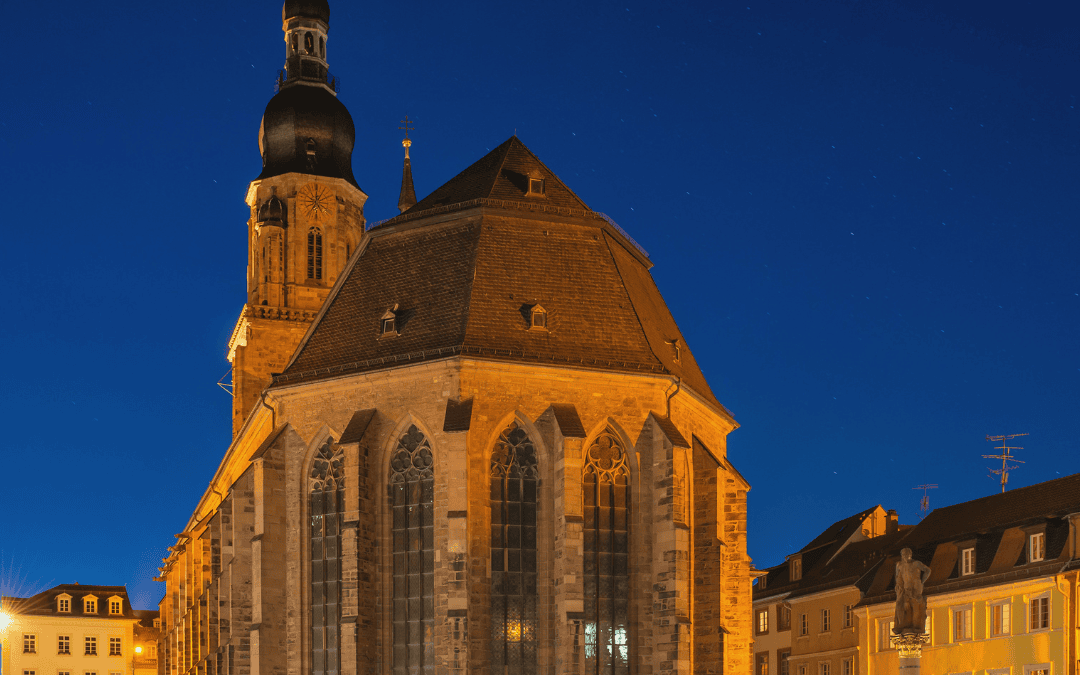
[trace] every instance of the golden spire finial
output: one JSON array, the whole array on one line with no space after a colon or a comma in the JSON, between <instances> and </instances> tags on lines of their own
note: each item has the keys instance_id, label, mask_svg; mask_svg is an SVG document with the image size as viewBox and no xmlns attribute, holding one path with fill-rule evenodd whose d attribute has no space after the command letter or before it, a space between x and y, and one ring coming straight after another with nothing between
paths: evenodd
<instances>
[{"instance_id":1,"label":"golden spire finial","mask_svg":"<svg viewBox=\"0 0 1080 675\"><path fill-rule=\"evenodd\" d=\"M405 149L405 156L407 160L409 157L409 149L412 143L409 137L409 133L413 128L413 121L409 119L407 113L401 123L403 125L398 128L405 131L405 137L402 144Z\"/></svg>"}]
</instances>

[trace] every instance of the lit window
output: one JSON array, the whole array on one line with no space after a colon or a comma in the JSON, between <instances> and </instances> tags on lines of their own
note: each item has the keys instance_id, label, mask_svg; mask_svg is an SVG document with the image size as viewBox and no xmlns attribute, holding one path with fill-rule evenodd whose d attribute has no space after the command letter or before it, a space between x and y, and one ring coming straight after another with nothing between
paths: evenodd
<instances>
[{"instance_id":1,"label":"lit window","mask_svg":"<svg viewBox=\"0 0 1080 675\"><path fill-rule=\"evenodd\" d=\"M97 656L97 637L85 637L85 646L84 655L90 655Z\"/></svg>"},{"instance_id":2,"label":"lit window","mask_svg":"<svg viewBox=\"0 0 1080 675\"><path fill-rule=\"evenodd\" d=\"M70 654L70 635L58 635L58 654L65 655Z\"/></svg>"},{"instance_id":3,"label":"lit window","mask_svg":"<svg viewBox=\"0 0 1080 675\"><path fill-rule=\"evenodd\" d=\"M853 626L853 611L851 605L844 605L843 624L843 628L849 628Z\"/></svg>"},{"instance_id":4,"label":"lit window","mask_svg":"<svg viewBox=\"0 0 1080 675\"><path fill-rule=\"evenodd\" d=\"M71 611L70 596L59 596L57 599L57 612L68 613Z\"/></svg>"},{"instance_id":5,"label":"lit window","mask_svg":"<svg viewBox=\"0 0 1080 675\"><path fill-rule=\"evenodd\" d=\"M800 628L799 632L800 636L808 635L808 619L806 613L802 613L800 616Z\"/></svg>"},{"instance_id":6,"label":"lit window","mask_svg":"<svg viewBox=\"0 0 1080 675\"><path fill-rule=\"evenodd\" d=\"M975 548L967 548L962 550L961 563L961 575L970 575L975 573Z\"/></svg>"},{"instance_id":7,"label":"lit window","mask_svg":"<svg viewBox=\"0 0 1080 675\"><path fill-rule=\"evenodd\" d=\"M490 476L492 619L492 674L521 675L529 671L530 656L537 652L537 571L536 518L538 476L536 450L526 431L516 423L511 423L501 434L491 455Z\"/></svg>"},{"instance_id":8,"label":"lit window","mask_svg":"<svg viewBox=\"0 0 1080 675\"><path fill-rule=\"evenodd\" d=\"M801 580L801 558L793 558L790 562L790 575L792 581Z\"/></svg>"},{"instance_id":9,"label":"lit window","mask_svg":"<svg viewBox=\"0 0 1080 675\"><path fill-rule=\"evenodd\" d=\"M23 634L23 653L33 654L36 653L36 635L32 634Z\"/></svg>"},{"instance_id":10,"label":"lit window","mask_svg":"<svg viewBox=\"0 0 1080 675\"><path fill-rule=\"evenodd\" d=\"M584 526L584 553L583 568L585 611L585 672L627 673L630 667L629 614L630 583L629 566L629 526L630 496L628 456L617 436L609 427L595 439L585 452L582 482Z\"/></svg>"},{"instance_id":11,"label":"lit window","mask_svg":"<svg viewBox=\"0 0 1080 675\"><path fill-rule=\"evenodd\" d=\"M1048 595L1031 599L1030 604L1030 631L1049 629L1050 625L1050 607L1049 603L1050 597Z\"/></svg>"},{"instance_id":12,"label":"lit window","mask_svg":"<svg viewBox=\"0 0 1080 675\"><path fill-rule=\"evenodd\" d=\"M323 276L323 239L321 230L317 227L310 227L308 235L307 279L321 280Z\"/></svg>"},{"instance_id":13,"label":"lit window","mask_svg":"<svg viewBox=\"0 0 1080 675\"><path fill-rule=\"evenodd\" d=\"M829 609L821 609L821 632L827 632L831 630L831 613Z\"/></svg>"},{"instance_id":14,"label":"lit window","mask_svg":"<svg viewBox=\"0 0 1080 675\"><path fill-rule=\"evenodd\" d=\"M970 607L966 608L958 609L953 610L953 641L970 640L972 635L971 617L972 611Z\"/></svg>"},{"instance_id":15,"label":"lit window","mask_svg":"<svg viewBox=\"0 0 1080 675\"><path fill-rule=\"evenodd\" d=\"M531 328L536 329L547 329L547 311L539 305L534 305L531 311Z\"/></svg>"},{"instance_id":16,"label":"lit window","mask_svg":"<svg viewBox=\"0 0 1080 675\"><path fill-rule=\"evenodd\" d=\"M97 614L97 603L96 598L88 597L84 599L83 613L88 614Z\"/></svg>"},{"instance_id":17,"label":"lit window","mask_svg":"<svg viewBox=\"0 0 1080 675\"><path fill-rule=\"evenodd\" d=\"M1043 561L1045 554L1045 533L1036 533L1029 536L1029 562Z\"/></svg>"},{"instance_id":18,"label":"lit window","mask_svg":"<svg viewBox=\"0 0 1080 675\"><path fill-rule=\"evenodd\" d=\"M110 637L109 640L109 656L118 656L122 655L121 650L121 638L117 637Z\"/></svg>"},{"instance_id":19,"label":"lit window","mask_svg":"<svg viewBox=\"0 0 1080 675\"><path fill-rule=\"evenodd\" d=\"M769 614L768 609L763 609L757 611L757 634L764 634L768 633L769 627Z\"/></svg>"},{"instance_id":20,"label":"lit window","mask_svg":"<svg viewBox=\"0 0 1080 675\"><path fill-rule=\"evenodd\" d=\"M992 604L990 608L990 632L991 636L999 636L1011 634L1010 600L1004 601Z\"/></svg>"},{"instance_id":21,"label":"lit window","mask_svg":"<svg viewBox=\"0 0 1080 675\"><path fill-rule=\"evenodd\" d=\"M1025 666L1024 669L1024 675L1050 675L1050 668L1049 664L1037 664L1039 665Z\"/></svg>"},{"instance_id":22,"label":"lit window","mask_svg":"<svg viewBox=\"0 0 1080 675\"><path fill-rule=\"evenodd\" d=\"M768 652L762 652L755 655L755 666L754 675L769 675L769 656Z\"/></svg>"}]
</instances>

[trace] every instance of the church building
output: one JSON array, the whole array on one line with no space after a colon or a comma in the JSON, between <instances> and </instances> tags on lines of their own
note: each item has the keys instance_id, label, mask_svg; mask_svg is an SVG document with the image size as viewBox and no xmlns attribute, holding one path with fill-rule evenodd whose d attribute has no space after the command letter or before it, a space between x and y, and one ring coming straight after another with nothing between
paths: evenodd
<instances>
[{"instance_id":1,"label":"church building","mask_svg":"<svg viewBox=\"0 0 1080 675\"><path fill-rule=\"evenodd\" d=\"M351 164L355 129L326 65L329 7L325 0L287 0L282 13L287 63L258 130L263 170L249 186L247 299L227 348L234 374L233 440L164 562L159 675L626 675L751 672L751 572L746 550L746 482L727 458L727 435L739 426L710 389L651 275L649 255L611 220L590 208L515 135L418 202L414 194L407 138L398 217L369 226Z\"/></svg>"}]
</instances>

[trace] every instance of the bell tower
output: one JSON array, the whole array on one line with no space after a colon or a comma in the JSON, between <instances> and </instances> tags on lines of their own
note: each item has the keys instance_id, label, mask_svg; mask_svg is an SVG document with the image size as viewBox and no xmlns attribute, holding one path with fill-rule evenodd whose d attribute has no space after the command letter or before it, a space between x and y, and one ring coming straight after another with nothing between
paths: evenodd
<instances>
[{"instance_id":1,"label":"bell tower","mask_svg":"<svg viewBox=\"0 0 1080 675\"><path fill-rule=\"evenodd\" d=\"M350 162L356 133L350 113L337 98L337 79L329 72L326 55L330 11L326 0L286 0L282 12L286 52L285 68L278 73L277 92L266 107L258 135L263 171L250 185L245 199L251 211L248 226L247 300L229 342L227 355L232 365L233 398L232 427L235 436L274 374L283 370L365 231L363 208L367 196L356 183Z\"/></svg>"}]
</instances>

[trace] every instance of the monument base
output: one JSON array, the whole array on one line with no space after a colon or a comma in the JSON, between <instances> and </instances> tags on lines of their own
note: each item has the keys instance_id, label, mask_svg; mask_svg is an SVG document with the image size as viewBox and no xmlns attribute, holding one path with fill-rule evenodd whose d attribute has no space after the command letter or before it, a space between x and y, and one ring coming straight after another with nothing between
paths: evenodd
<instances>
[{"instance_id":1,"label":"monument base","mask_svg":"<svg viewBox=\"0 0 1080 675\"><path fill-rule=\"evenodd\" d=\"M930 639L929 634L905 633L899 635L893 634L890 639L891 645L899 651L899 675L920 675L920 669L922 648Z\"/></svg>"}]
</instances>

